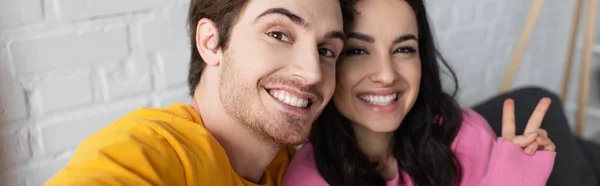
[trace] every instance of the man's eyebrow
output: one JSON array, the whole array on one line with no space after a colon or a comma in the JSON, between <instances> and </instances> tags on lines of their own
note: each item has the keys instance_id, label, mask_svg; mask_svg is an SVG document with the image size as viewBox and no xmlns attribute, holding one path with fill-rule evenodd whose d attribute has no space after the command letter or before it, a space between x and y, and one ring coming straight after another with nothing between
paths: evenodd
<instances>
[{"instance_id":1,"label":"man's eyebrow","mask_svg":"<svg viewBox=\"0 0 600 186\"><path fill-rule=\"evenodd\" d=\"M273 14L277 14L285 16L298 25L304 27L306 27L305 20L299 16L289 10L285 8L273 8L269 9L260 14L255 20L255 22L259 20L261 18L267 15Z\"/></svg>"},{"instance_id":2,"label":"man's eyebrow","mask_svg":"<svg viewBox=\"0 0 600 186\"><path fill-rule=\"evenodd\" d=\"M341 31L333 31L326 34L325 38L328 39L340 39L340 40L345 42L347 39L346 35Z\"/></svg>"}]
</instances>

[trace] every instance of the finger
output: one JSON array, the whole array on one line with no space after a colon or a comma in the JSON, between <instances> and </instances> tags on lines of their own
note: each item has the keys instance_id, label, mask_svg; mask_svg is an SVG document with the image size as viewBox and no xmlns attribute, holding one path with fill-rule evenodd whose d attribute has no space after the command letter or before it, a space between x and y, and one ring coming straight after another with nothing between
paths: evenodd
<instances>
[{"instance_id":1,"label":"finger","mask_svg":"<svg viewBox=\"0 0 600 186\"><path fill-rule=\"evenodd\" d=\"M527 135L522 135L514 137L511 141L512 143L524 148L531 144L535 142L538 135L537 133L531 133Z\"/></svg>"},{"instance_id":2,"label":"finger","mask_svg":"<svg viewBox=\"0 0 600 186\"><path fill-rule=\"evenodd\" d=\"M549 138L541 136L538 136L536 139L536 145L537 143L542 150L551 151L555 151L555 144Z\"/></svg>"},{"instance_id":3,"label":"finger","mask_svg":"<svg viewBox=\"0 0 600 186\"><path fill-rule=\"evenodd\" d=\"M515 126L514 105L514 101L511 99L506 99L503 106L502 119L502 137L506 139L510 140L514 138L516 134L515 131Z\"/></svg>"},{"instance_id":4,"label":"finger","mask_svg":"<svg viewBox=\"0 0 600 186\"><path fill-rule=\"evenodd\" d=\"M554 152L556 151L556 147L554 143L552 143L549 145L544 146L544 149L542 150L546 151L550 151Z\"/></svg>"},{"instance_id":5,"label":"finger","mask_svg":"<svg viewBox=\"0 0 600 186\"><path fill-rule=\"evenodd\" d=\"M535 109L528 122L525 130L524 133L534 132L536 130L540 128L544 117L549 107L551 102L550 98L545 97L540 100Z\"/></svg>"},{"instance_id":6,"label":"finger","mask_svg":"<svg viewBox=\"0 0 600 186\"><path fill-rule=\"evenodd\" d=\"M548 134L546 130L544 129L540 129L542 128L536 130L536 132L540 135L538 136L542 136L548 138Z\"/></svg>"},{"instance_id":7,"label":"finger","mask_svg":"<svg viewBox=\"0 0 600 186\"><path fill-rule=\"evenodd\" d=\"M533 143L529 145L524 149L524 152L529 155L533 155L538 148L538 144L534 143Z\"/></svg>"},{"instance_id":8,"label":"finger","mask_svg":"<svg viewBox=\"0 0 600 186\"><path fill-rule=\"evenodd\" d=\"M536 143L539 145L544 146L553 144L552 143L552 141L548 138L542 136L538 136L536 139Z\"/></svg>"}]
</instances>

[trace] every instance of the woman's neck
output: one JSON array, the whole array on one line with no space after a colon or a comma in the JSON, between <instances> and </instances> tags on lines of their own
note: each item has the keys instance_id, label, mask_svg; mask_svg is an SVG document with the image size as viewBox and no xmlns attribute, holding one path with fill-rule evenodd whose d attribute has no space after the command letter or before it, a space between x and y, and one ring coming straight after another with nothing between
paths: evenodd
<instances>
[{"instance_id":1,"label":"woman's neck","mask_svg":"<svg viewBox=\"0 0 600 186\"><path fill-rule=\"evenodd\" d=\"M371 130L360 125L355 124L354 128L356 140L361 152L367 156L371 162L377 162L378 164L377 170L379 171L386 180L391 180L396 177L396 173L397 163L394 157L390 146L390 142L394 132L383 133L375 132Z\"/></svg>"}]
</instances>

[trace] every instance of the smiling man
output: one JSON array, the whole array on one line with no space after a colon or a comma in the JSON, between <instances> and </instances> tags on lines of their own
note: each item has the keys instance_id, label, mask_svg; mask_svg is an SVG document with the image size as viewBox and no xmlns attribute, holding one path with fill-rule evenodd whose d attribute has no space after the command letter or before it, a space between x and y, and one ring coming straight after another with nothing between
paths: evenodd
<instances>
[{"instance_id":1,"label":"smiling man","mask_svg":"<svg viewBox=\"0 0 600 186\"><path fill-rule=\"evenodd\" d=\"M351 5L343 0L191 0L189 14L190 40L193 46L188 80L193 100L192 105L174 104L170 108L154 109L140 109L115 122L83 142L67 166L51 179L46 185L259 185L279 185L283 173L294 150L292 146L306 140L312 124L332 96L335 85L335 62L344 44L343 23L350 20Z\"/></svg>"}]
</instances>

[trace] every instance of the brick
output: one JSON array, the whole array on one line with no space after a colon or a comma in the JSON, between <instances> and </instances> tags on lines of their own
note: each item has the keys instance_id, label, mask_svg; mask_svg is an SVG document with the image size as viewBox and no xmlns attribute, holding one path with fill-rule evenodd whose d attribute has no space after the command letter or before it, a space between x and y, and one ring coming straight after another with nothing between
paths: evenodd
<instances>
[{"instance_id":1,"label":"brick","mask_svg":"<svg viewBox=\"0 0 600 186\"><path fill-rule=\"evenodd\" d=\"M451 6L440 6L430 13L431 16L432 14L435 18L431 21L433 26L433 32L438 34L441 33L449 28L453 25L452 22L453 17L452 10Z\"/></svg>"},{"instance_id":2,"label":"brick","mask_svg":"<svg viewBox=\"0 0 600 186\"><path fill-rule=\"evenodd\" d=\"M521 27L516 27L517 24L515 24L508 21L499 21L491 25L492 29L491 32L493 32L492 37L497 40L506 40L508 37L511 42L511 43L515 43L516 46L516 42L512 42L512 41L516 41L519 35Z\"/></svg>"},{"instance_id":3,"label":"brick","mask_svg":"<svg viewBox=\"0 0 600 186\"><path fill-rule=\"evenodd\" d=\"M25 131L14 132L10 133L0 134L0 164L5 165L12 165L24 162L28 160L32 157L32 150L29 142L29 133Z\"/></svg>"},{"instance_id":4,"label":"brick","mask_svg":"<svg viewBox=\"0 0 600 186\"><path fill-rule=\"evenodd\" d=\"M26 183L25 179L22 174L19 174L18 171L12 171L10 172L5 173L1 175L0 176L0 185L7 186L22 186L26 185Z\"/></svg>"},{"instance_id":5,"label":"brick","mask_svg":"<svg viewBox=\"0 0 600 186\"><path fill-rule=\"evenodd\" d=\"M8 64L9 62L8 52L6 47L4 45L0 45L0 64Z\"/></svg>"},{"instance_id":6,"label":"brick","mask_svg":"<svg viewBox=\"0 0 600 186\"><path fill-rule=\"evenodd\" d=\"M570 32L570 29L573 16L574 1L570 1L573 3L566 3L562 1L557 2L562 4L561 6L557 6L551 7L552 1L546 1L540 13L538 23L536 26L540 28L551 28L556 29L557 25L568 29L565 31ZM585 17L585 10L582 10L580 18ZM567 33L560 33L566 38L568 38ZM582 22L581 21L580 26L582 26L586 23ZM564 11L568 9L570 11Z\"/></svg>"},{"instance_id":7,"label":"brick","mask_svg":"<svg viewBox=\"0 0 600 186\"><path fill-rule=\"evenodd\" d=\"M0 8L0 28L11 27L26 24L39 22L43 21L44 17L43 12L42 0L19 0L17 1L2 1Z\"/></svg>"},{"instance_id":8,"label":"brick","mask_svg":"<svg viewBox=\"0 0 600 186\"><path fill-rule=\"evenodd\" d=\"M521 20L522 21L524 21L526 16L530 9L533 1L510 0L504 0L503 4L502 2L503 7L501 7L501 8L503 15L512 14L519 14L519 16L523 16ZM545 8L549 8L547 7L542 7Z\"/></svg>"},{"instance_id":9,"label":"brick","mask_svg":"<svg viewBox=\"0 0 600 186\"><path fill-rule=\"evenodd\" d=\"M484 82L483 83L486 89L490 89L497 90L499 91L505 77L504 75L506 71L508 68L508 64L503 61L499 62L493 62L489 61L492 63L486 66L485 66L484 70L485 72L483 78ZM468 87L462 86L466 88Z\"/></svg>"},{"instance_id":10,"label":"brick","mask_svg":"<svg viewBox=\"0 0 600 186\"><path fill-rule=\"evenodd\" d=\"M134 11L145 10L158 7L163 4L166 0L83 0L58 0L58 7L59 7L62 19L69 20L79 19L86 18L116 14L124 13L128 13Z\"/></svg>"},{"instance_id":11,"label":"brick","mask_svg":"<svg viewBox=\"0 0 600 186\"><path fill-rule=\"evenodd\" d=\"M123 108L106 108L86 111L86 113L93 113L93 115L85 116L80 118L68 120L63 120L56 124L41 128L41 132L42 146L46 156L55 156L65 151L74 149L85 139L111 123L124 116L138 107L134 105Z\"/></svg>"},{"instance_id":12,"label":"brick","mask_svg":"<svg viewBox=\"0 0 600 186\"><path fill-rule=\"evenodd\" d=\"M453 10L452 23L456 25L460 25L462 26L467 25L471 25L475 23L478 8L479 8L477 4L482 2L474 1L468 1L464 2L457 2L453 4Z\"/></svg>"},{"instance_id":13,"label":"brick","mask_svg":"<svg viewBox=\"0 0 600 186\"><path fill-rule=\"evenodd\" d=\"M41 105L44 111L52 111L64 109L79 106L93 102L93 91L90 71L87 72L82 72L69 74L68 76L62 77L52 77L42 80L39 87L39 95L41 98Z\"/></svg>"},{"instance_id":14,"label":"brick","mask_svg":"<svg viewBox=\"0 0 600 186\"><path fill-rule=\"evenodd\" d=\"M490 42L494 44L490 45L489 51L494 51L487 55L488 59L488 61L497 61L497 63L502 63L502 64L506 63L505 67L506 66L508 66L508 62L510 58L513 51L512 50L514 44L504 41L496 39L494 39Z\"/></svg>"},{"instance_id":15,"label":"brick","mask_svg":"<svg viewBox=\"0 0 600 186\"><path fill-rule=\"evenodd\" d=\"M176 88L175 89L164 95L160 96L158 104L159 107L167 107L171 105L172 103L176 102L180 103L189 104L191 103L191 98L188 91L188 87L187 86L183 86Z\"/></svg>"},{"instance_id":16,"label":"brick","mask_svg":"<svg viewBox=\"0 0 600 186\"><path fill-rule=\"evenodd\" d=\"M13 77L4 65L0 62L0 122L4 122L20 120L26 119L28 115L27 105L26 98L26 93L25 91L17 79Z\"/></svg>"},{"instance_id":17,"label":"brick","mask_svg":"<svg viewBox=\"0 0 600 186\"><path fill-rule=\"evenodd\" d=\"M69 160L69 158L61 158L59 159L52 159L45 161L30 169L22 171L26 177L27 183L27 185L35 186L42 185L53 176L60 170L66 166Z\"/></svg>"},{"instance_id":18,"label":"brick","mask_svg":"<svg viewBox=\"0 0 600 186\"><path fill-rule=\"evenodd\" d=\"M448 50L450 56L454 56L466 54L472 54L487 55L481 52L487 51L488 46L487 41L489 33L488 28L484 27L477 27L460 31L456 31L450 34L447 39L442 46L446 48L452 50Z\"/></svg>"},{"instance_id":19,"label":"brick","mask_svg":"<svg viewBox=\"0 0 600 186\"><path fill-rule=\"evenodd\" d=\"M44 38L35 40L17 41L11 45L11 49L17 75L18 74L26 74L38 72L43 72L55 69L84 64L112 60L118 60L127 57L129 50L127 39L127 30L124 28L116 28L105 31L98 31L67 35L49 38Z\"/></svg>"},{"instance_id":20,"label":"brick","mask_svg":"<svg viewBox=\"0 0 600 186\"><path fill-rule=\"evenodd\" d=\"M152 89L152 80L149 74L147 74L144 72L139 72L133 67L131 68L121 68L114 71L106 73L102 75L105 79L107 92L107 98L110 100L118 99L119 98L137 95L150 92Z\"/></svg>"},{"instance_id":21,"label":"brick","mask_svg":"<svg viewBox=\"0 0 600 186\"><path fill-rule=\"evenodd\" d=\"M166 50L171 50L175 48L189 48L190 43L188 38L187 25L187 6L178 6L169 14L152 21L147 22L143 26L143 39L145 48L149 51Z\"/></svg>"},{"instance_id":22,"label":"brick","mask_svg":"<svg viewBox=\"0 0 600 186\"><path fill-rule=\"evenodd\" d=\"M532 70L533 83L546 88L559 94L561 93L561 89L565 63L567 46L567 40L561 39L556 37L564 37L559 34L550 35L550 33L541 33L539 37L535 40L539 40L549 41L544 39L546 38L558 38L550 44L547 42L532 42L531 50L534 56L532 62L536 66ZM541 45L545 45L542 47L537 47ZM592 83L596 83L593 80Z\"/></svg>"},{"instance_id":23,"label":"brick","mask_svg":"<svg viewBox=\"0 0 600 186\"><path fill-rule=\"evenodd\" d=\"M182 85L186 85L188 74L188 69L189 59L190 53L188 49L184 49L180 50L170 51L161 52L154 57L154 61L155 73L157 73L157 80L158 88L161 89L173 86Z\"/></svg>"},{"instance_id":24,"label":"brick","mask_svg":"<svg viewBox=\"0 0 600 186\"><path fill-rule=\"evenodd\" d=\"M545 38L549 38L549 35L542 30L537 30L537 32L534 31L530 37L530 38L529 42L527 46L527 50L532 53L535 57L535 59L539 59L544 56L546 56L545 52L546 53L549 49L548 48L552 46L548 46L548 40ZM553 44L556 44L555 41L553 41ZM543 63L548 65L548 62Z\"/></svg>"},{"instance_id":25,"label":"brick","mask_svg":"<svg viewBox=\"0 0 600 186\"><path fill-rule=\"evenodd\" d=\"M478 15L477 19L487 22L490 21L495 20L496 18L501 16L500 14L502 6L504 6L502 4L506 2L504 1L490 0L491 1L487 1L479 3L480 7L478 9Z\"/></svg>"},{"instance_id":26,"label":"brick","mask_svg":"<svg viewBox=\"0 0 600 186\"><path fill-rule=\"evenodd\" d=\"M463 90L458 94L457 99L460 105L463 107L467 108L472 107L478 104L487 99L492 97L496 92L490 93L491 91L489 90L485 91L469 89L467 90Z\"/></svg>"},{"instance_id":27,"label":"brick","mask_svg":"<svg viewBox=\"0 0 600 186\"><path fill-rule=\"evenodd\" d=\"M459 81L460 88L465 87L471 87L466 90L462 90L460 98L464 104L469 105L476 103L480 101L484 98L482 94L486 92L484 86L485 86L482 82L483 78L480 78L485 75L484 66L479 64L486 62L482 60L463 58L465 59L459 60L455 60L456 62L461 61L461 64L457 66L467 66L471 63L471 68L458 68L454 69ZM444 79L450 79L449 77Z\"/></svg>"},{"instance_id":28,"label":"brick","mask_svg":"<svg viewBox=\"0 0 600 186\"><path fill-rule=\"evenodd\" d=\"M522 62L520 63L515 75L514 79L512 83L512 87L515 88L528 86L535 85L533 82L534 82L532 74L535 70L537 65L534 64L532 60L532 52L530 51L526 51L522 59ZM507 73L505 72L501 74L503 76ZM506 65L509 65L509 62L506 62Z\"/></svg>"}]
</instances>

